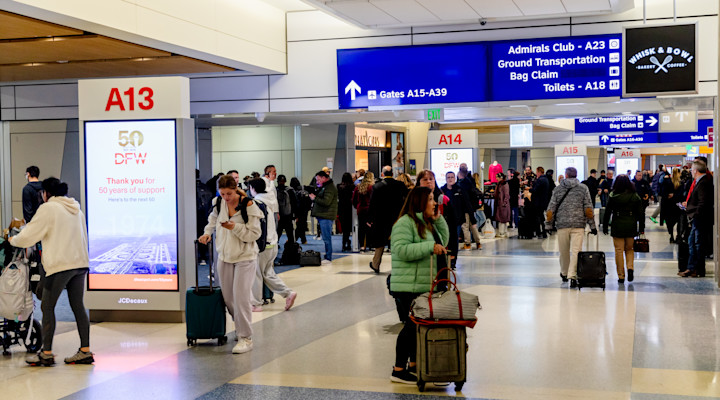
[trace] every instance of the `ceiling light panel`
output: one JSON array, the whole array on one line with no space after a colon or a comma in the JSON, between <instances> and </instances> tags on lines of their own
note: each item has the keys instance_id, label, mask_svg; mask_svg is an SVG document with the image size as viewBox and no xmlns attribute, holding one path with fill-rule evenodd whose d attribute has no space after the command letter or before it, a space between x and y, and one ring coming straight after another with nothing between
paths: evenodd
<instances>
[{"instance_id":1,"label":"ceiling light panel","mask_svg":"<svg viewBox=\"0 0 720 400\"><path fill-rule=\"evenodd\" d=\"M419 3L414 0L371 0L371 3L396 19L404 23L410 23L433 22L439 21L440 19Z\"/></svg>"},{"instance_id":2,"label":"ceiling light panel","mask_svg":"<svg viewBox=\"0 0 720 400\"><path fill-rule=\"evenodd\" d=\"M563 3L568 13L575 13L598 12L608 12L608 13L612 11L612 6L609 0L562 0L562 4Z\"/></svg>"},{"instance_id":3,"label":"ceiling light panel","mask_svg":"<svg viewBox=\"0 0 720 400\"><path fill-rule=\"evenodd\" d=\"M424 7L444 21L449 21L458 20L465 21L481 17L478 13L463 0L416 0Z\"/></svg>"},{"instance_id":4,"label":"ceiling light panel","mask_svg":"<svg viewBox=\"0 0 720 400\"><path fill-rule=\"evenodd\" d=\"M524 15L512 0L494 0L490 1L486 0L465 0L474 10L484 18L493 19L491 18L520 17Z\"/></svg>"},{"instance_id":5,"label":"ceiling light panel","mask_svg":"<svg viewBox=\"0 0 720 400\"><path fill-rule=\"evenodd\" d=\"M561 0L545 0L541 1L535 0L514 0L515 4L519 7L522 13L527 16L534 15L541 15L562 14L567 12Z\"/></svg>"},{"instance_id":6,"label":"ceiling light panel","mask_svg":"<svg viewBox=\"0 0 720 400\"><path fill-rule=\"evenodd\" d=\"M352 19L366 26L371 26L396 24L401 22L371 3L363 1L341 1L339 2L327 2L326 6L331 8L348 18Z\"/></svg>"}]
</instances>

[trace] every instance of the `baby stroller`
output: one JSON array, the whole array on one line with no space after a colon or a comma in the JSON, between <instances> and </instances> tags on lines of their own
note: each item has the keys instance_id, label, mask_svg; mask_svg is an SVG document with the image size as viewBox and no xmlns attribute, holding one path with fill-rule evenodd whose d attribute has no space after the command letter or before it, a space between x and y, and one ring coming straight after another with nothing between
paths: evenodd
<instances>
[{"instance_id":1,"label":"baby stroller","mask_svg":"<svg viewBox=\"0 0 720 400\"><path fill-rule=\"evenodd\" d=\"M34 353L40 350L42 339L41 326L40 322L33 318L34 304L31 280L31 263L34 269L38 269L39 250L14 249L8 242L3 241L0 256L2 263L0 267L0 341L2 345L3 355L10 355L9 346L23 344L28 353ZM39 280L37 275L35 281Z\"/></svg>"}]
</instances>

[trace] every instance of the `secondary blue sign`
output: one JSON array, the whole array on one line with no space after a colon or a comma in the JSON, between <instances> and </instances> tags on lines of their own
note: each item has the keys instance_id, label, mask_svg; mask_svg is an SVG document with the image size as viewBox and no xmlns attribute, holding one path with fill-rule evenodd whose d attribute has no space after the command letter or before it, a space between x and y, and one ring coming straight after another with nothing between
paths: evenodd
<instances>
[{"instance_id":1,"label":"secondary blue sign","mask_svg":"<svg viewBox=\"0 0 720 400\"><path fill-rule=\"evenodd\" d=\"M611 135L601 135L599 138L599 146L615 146L620 145L643 144L681 143L700 142L708 142L708 129L713 126L713 119L706 119L704 120L698 120L698 132L647 132L643 134Z\"/></svg>"},{"instance_id":2,"label":"secondary blue sign","mask_svg":"<svg viewBox=\"0 0 720 400\"><path fill-rule=\"evenodd\" d=\"M495 101L605 97L620 96L622 92L621 83L621 34L605 35L495 42L489 45L491 66L490 77L492 83L490 97Z\"/></svg>"},{"instance_id":3,"label":"secondary blue sign","mask_svg":"<svg viewBox=\"0 0 720 400\"><path fill-rule=\"evenodd\" d=\"M637 132L658 132L659 114L641 114L639 115L625 115L602 117L598 117L580 118L575 120L575 134L581 134L606 133Z\"/></svg>"},{"instance_id":4,"label":"secondary blue sign","mask_svg":"<svg viewBox=\"0 0 720 400\"><path fill-rule=\"evenodd\" d=\"M468 44L454 44L341 50L337 50L339 103L340 109L365 108L372 106L387 106L487 101L486 68L486 46L480 42Z\"/></svg>"},{"instance_id":5,"label":"secondary blue sign","mask_svg":"<svg viewBox=\"0 0 720 400\"><path fill-rule=\"evenodd\" d=\"M409 105L572 98L617 97L621 96L621 34L593 36L452 44L337 50L337 63L339 108L343 109Z\"/></svg>"}]
</instances>

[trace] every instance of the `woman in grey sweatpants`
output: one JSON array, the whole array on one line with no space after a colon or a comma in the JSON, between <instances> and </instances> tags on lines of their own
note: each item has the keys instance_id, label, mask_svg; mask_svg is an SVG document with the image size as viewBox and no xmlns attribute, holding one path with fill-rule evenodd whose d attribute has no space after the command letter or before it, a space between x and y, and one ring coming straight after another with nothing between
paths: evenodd
<instances>
[{"instance_id":1,"label":"woman in grey sweatpants","mask_svg":"<svg viewBox=\"0 0 720 400\"><path fill-rule=\"evenodd\" d=\"M224 301L235 323L236 337L239 343L231 350L235 355L252 350L252 314L251 307L252 287L257 266L258 248L256 241L262 233L260 222L263 214L259 207L247 197L246 193L238 188L235 179L230 175L224 175L219 180L220 198L214 199L212 211L208 217L208 223L204 229L204 234L197 240L205 245L209 242L212 234L216 233L216 249L218 253L217 268Z\"/></svg>"}]
</instances>

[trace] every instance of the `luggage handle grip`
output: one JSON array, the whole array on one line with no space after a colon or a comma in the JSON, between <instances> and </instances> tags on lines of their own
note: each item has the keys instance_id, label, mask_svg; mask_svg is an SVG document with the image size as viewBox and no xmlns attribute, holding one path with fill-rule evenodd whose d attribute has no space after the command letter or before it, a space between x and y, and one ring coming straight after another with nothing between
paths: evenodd
<instances>
[{"instance_id":1,"label":"luggage handle grip","mask_svg":"<svg viewBox=\"0 0 720 400\"><path fill-rule=\"evenodd\" d=\"M212 244L213 244L212 235L207 244L208 248L209 260L208 259L209 267L209 292L212 293L213 289L213 278L214 250ZM194 291L196 294L201 292L199 284L199 265L198 261L199 251L199 245L200 243L198 239L194 239L195 255L195 262L196 266L195 271L196 285Z\"/></svg>"}]
</instances>

